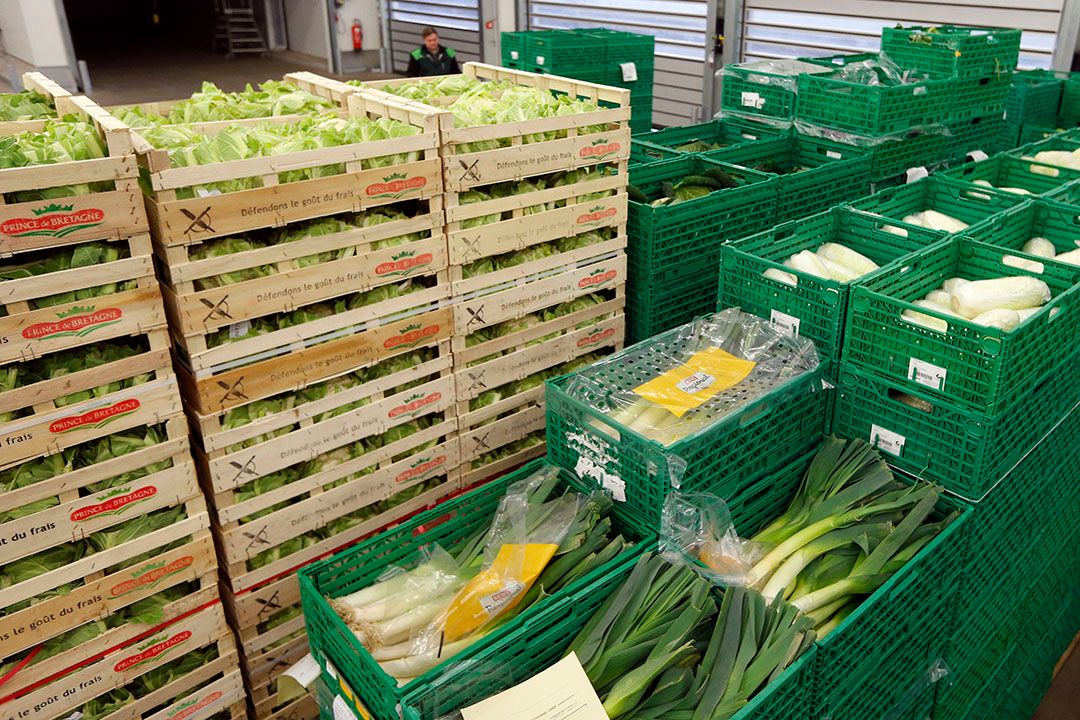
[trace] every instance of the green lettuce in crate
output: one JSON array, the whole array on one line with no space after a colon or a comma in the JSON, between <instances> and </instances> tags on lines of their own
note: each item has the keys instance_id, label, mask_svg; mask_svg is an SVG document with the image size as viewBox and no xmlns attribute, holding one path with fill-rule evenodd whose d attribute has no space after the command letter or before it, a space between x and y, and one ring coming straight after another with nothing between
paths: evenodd
<instances>
[{"instance_id":1,"label":"green lettuce in crate","mask_svg":"<svg viewBox=\"0 0 1080 720\"><path fill-rule=\"evenodd\" d=\"M32 90L25 90L15 93L6 93L0 94L0 121L6 122L30 120L56 117L56 111L48 97Z\"/></svg>"},{"instance_id":2,"label":"green lettuce in crate","mask_svg":"<svg viewBox=\"0 0 1080 720\"><path fill-rule=\"evenodd\" d=\"M221 121L298 114L311 114L322 113L333 109L333 103L287 82L268 80L259 85L257 90L249 84L240 92L224 92L211 82L203 82L200 90L194 93L187 99L174 103L167 114L163 115L138 105L115 109L112 113L129 126L139 128L157 125Z\"/></svg>"},{"instance_id":3,"label":"green lettuce in crate","mask_svg":"<svg viewBox=\"0 0 1080 720\"><path fill-rule=\"evenodd\" d=\"M94 124L65 118L65 121L46 121L42 131L29 131L0 138L0 169L45 165L103 158L107 156L106 148ZM63 198L112 189L114 184L110 181L61 186L7 193L5 197L10 203Z\"/></svg>"}]
</instances>

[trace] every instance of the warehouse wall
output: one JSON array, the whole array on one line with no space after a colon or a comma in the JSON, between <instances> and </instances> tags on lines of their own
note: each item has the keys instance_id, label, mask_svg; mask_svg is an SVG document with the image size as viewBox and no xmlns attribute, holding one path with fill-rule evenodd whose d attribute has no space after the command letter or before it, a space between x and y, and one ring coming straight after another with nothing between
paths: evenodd
<instances>
[{"instance_id":1,"label":"warehouse wall","mask_svg":"<svg viewBox=\"0 0 1080 720\"><path fill-rule=\"evenodd\" d=\"M326 5L323 0L284 0L289 50L323 58L329 57L329 22Z\"/></svg>"},{"instance_id":2,"label":"warehouse wall","mask_svg":"<svg viewBox=\"0 0 1080 720\"><path fill-rule=\"evenodd\" d=\"M8 54L30 65L39 67L66 66L68 62L64 35L55 4L50 0L3 0L0 4L0 37Z\"/></svg>"}]
</instances>

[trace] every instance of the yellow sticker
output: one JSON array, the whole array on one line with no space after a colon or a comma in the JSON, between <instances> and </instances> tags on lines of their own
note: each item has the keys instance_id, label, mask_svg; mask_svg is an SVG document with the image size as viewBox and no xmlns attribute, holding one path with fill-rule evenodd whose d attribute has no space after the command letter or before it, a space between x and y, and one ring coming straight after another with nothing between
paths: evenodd
<instances>
[{"instance_id":1,"label":"yellow sticker","mask_svg":"<svg viewBox=\"0 0 1080 720\"><path fill-rule=\"evenodd\" d=\"M665 373L634 389L636 394L665 408L677 417L681 417L688 411L698 407L718 393L736 385L748 376L757 363L741 359L719 348L713 347L694 354L686 363Z\"/></svg>"}]
</instances>

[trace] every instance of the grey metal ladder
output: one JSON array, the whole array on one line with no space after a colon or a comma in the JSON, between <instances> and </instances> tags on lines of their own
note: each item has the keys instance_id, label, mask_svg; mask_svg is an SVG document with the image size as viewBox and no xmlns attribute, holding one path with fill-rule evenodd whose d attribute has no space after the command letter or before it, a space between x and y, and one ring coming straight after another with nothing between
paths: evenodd
<instances>
[{"instance_id":1,"label":"grey metal ladder","mask_svg":"<svg viewBox=\"0 0 1080 720\"><path fill-rule=\"evenodd\" d=\"M214 38L216 51L224 50L226 59L230 59L240 54L258 54L265 57L270 55L268 47L255 18L251 0L215 0L216 25Z\"/></svg>"}]
</instances>

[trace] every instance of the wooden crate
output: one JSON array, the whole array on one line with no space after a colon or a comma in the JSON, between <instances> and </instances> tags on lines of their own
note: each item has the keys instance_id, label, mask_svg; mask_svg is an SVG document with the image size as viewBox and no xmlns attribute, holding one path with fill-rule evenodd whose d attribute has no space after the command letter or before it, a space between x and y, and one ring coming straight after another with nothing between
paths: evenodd
<instances>
[{"instance_id":1,"label":"wooden crate","mask_svg":"<svg viewBox=\"0 0 1080 720\"><path fill-rule=\"evenodd\" d=\"M275 689L273 685L251 691L250 695L254 704L254 717L258 720L315 720L320 717L319 705L314 695L309 694L278 708L274 697Z\"/></svg>"},{"instance_id":2,"label":"wooden crate","mask_svg":"<svg viewBox=\"0 0 1080 720\"><path fill-rule=\"evenodd\" d=\"M330 549L340 547L454 490L453 484L444 482L407 501L306 548L255 568L247 560L302 535L319 532L336 520L362 510L421 483L432 483L449 474L458 463L458 443L454 437L457 426L453 416L453 378L446 377L394 398L390 404L364 407L372 418L414 403L400 404L411 396L422 402L438 396L422 413L432 425L404 438L364 453L360 456L239 503L230 489L213 496L216 511L214 520L225 576L234 593L244 590L313 560ZM375 470L332 488L328 486L369 467ZM254 513L288 502L284 507L243 523ZM237 487L244 482L242 475L234 481ZM422 447L434 441L434 447Z\"/></svg>"},{"instance_id":3,"label":"wooden crate","mask_svg":"<svg viewBox=\"0 0 1080 720\"><path fill-rule=\"evenodd\" d=\"M586 181L482 202L460 204L461 193L447 193L447 239L451 268L451 282L454 295L470 294L500 283L513 281L522 276L584 261L593 257L626 250L627 201L625 175L599 175ZM541 244L579 235L591 231L599 231L610 238L576 249L558 253L530 262L468 278L464 277L464 267L481 259L519 251ZM470 219L509 213L509 218L472 227L463 227ZM537 212L526 211L542 204L562 204L563 207ZM581 196L600 192L612 192L611 196L589 200Z\"/></svg>"},{"instance_id":4,"label":"wooden crate","mask_svg":"<svg viewBox=\"0 0 1080 720\"><path fill-rule=\"evenodd\" d=\"M221 604L217 603L159 628L154 632L119 649L112 649L99 659L83 666L71 668L58 678L35 677L36 684L16 698L0 698L0 718L7 720L48 720L69 715L91 700L117 688L123 688L148 671L201 649L216 646L218 658L207 663L105 716L106 720L134 720L141 717L162 720L183 714L184 720L202 720L237 704L237 689L243 693L241 674L235 670L238 663L234 639L227 626ZM198 688L195 704L189 698L175 699Z\"/></svg>"},{"instance_id":5,"label":"wooden crate","mask_svg":"<svg viewBox=\"0 0 1080 720\"><path fill-rule=\"evenodd\" d=\"M36 249L67 245L92 240L130 237L148 232L147 218L138 184L138 169L129 128L85 97L58 96L55 100L59 114L73 114L96 126L105 142L108 156L103 158L24 167L0 169L0 194L93 182L114 182L115 190L61 198L20 202L0 205L0 257Z\"/></svg>"},{"instance_id":6,"label":"wooden crate","mask_svg":"<svg viewBox=\"0 0 1080 720\"><path fill-rule=\"evenodd\" d=\"M601 110L594 112L513 123L463 128L454 127L453 115L445 111L439 116L446 191L456 192L499 182L576 168L606 165L617 166L618 174L625 177L630 148L630 91L551 75L543 75L471 62L462 67L463 74L483 81L503 81L591 100L602 104ZM463 152L465 144L493 140L506 147L476 152ZM397 97L372 88L384 87L394 81L374 81L364 87L364 92L382 97ZM553 132L562 137L536 142L526 142L528 135ZM422 108L431 107L414 101L404 101L412 106ZM357 96L349 95L348 102L352 103Z\"/></svg>"},{"instance_id":7,"label":"wooden crate","mask_svg":"<svg viewBox=\"0 0 1080 720\"><path fill-rule=\"evenodd\" d=\"M291 392L420 347L437 346L451 336L452 312L441 305L450 292L447 286L437 287L289 328L213 348L198 356L183 356L179 370L189 407L200 415L209 415L285 392Z\"/></svg>"},{"instance_id":8,"label":"wooden crate","mask_svg":"<svg viewBox=\"0 0 1080 720\"><path fill-rule=\"evenodd\" d=\"M62 97L70 97L71 93L57 83L40 72L30 72L22 74L23 89L34 91L51 100L55 108L56 99ZM47 119L41 119L0 122L0 135L11 135L28 131L40 131Z\"/></svg>"},{"instance_id":9,"label":"wooden crate","mask_svg":"<svg viewBox=\"0 0 1080 720\"><path fill-rule=\"evenodd\" d=\"M406 200L429 199L442 193L441 171L438 156L438 115L419 107L411 107L390 97L356 97L350 107L351 116L387 117L414 125L423 131L417 135L286 154L187 167L171 167L167 151L154 148L135 132L132 137L151 188L146 204L154 240L166 247L345 212L352 212ZM216 181L262 177L263 187L177 201L176 190ZM331 165L345 163L345 174L278 185L278 172ZM422 159L390 167L364 169L364 161L400 153L418 153ZM288 118L264 118L263 122L288 122ZM221 128L197 128L211 134Z\"/></svg>"},{"instance_id":10,"label":"wooden crate","mask_svg":"<svg viewBox=\"0 0 1080 720\"><path fill-rule=\"evenodd\" d=\"M189 354L196 355L207 350L206 340L202 336L245 321L368 290L407 279L428 277L445 284L447 260L441 196L420 202L422 211L415 216L368 227L199 260L190 259L201 243L157 248L166 303L174 329ZM274 268L274 274L210 289L198 290L195 282L201 279L267 266ZM355 247L355 255L342 259L300 267L297 260L308 256L340 250ZM423 234L422 238L404 245L372 250L373 243L412 233Z\"/></svg>"},{"instance_id":11,"label":"wooden crate","mask_svg":"<svg viewBox=\"0 0 1080 720\"><path fill-rule=\"evenodd\" d=\"M217 563L207 515L203 513L198 517L205 529L197 531L192 541L126 568L106 575L101 570L94 574L100 576L69 592L52 597L0 618L0 661L4 662L44 641L87 623L102 620L137 601L183 583L190 583L196 587L191 593L162 607L162 622L171 622L218 598ZM130 641L154 629L158 622L152 625L130 622L113 628L60 654L28 666L4 684L4 691L15 692L25 688L37 679L51 676L109 649Z\"/></svg>"}]
</instances>

